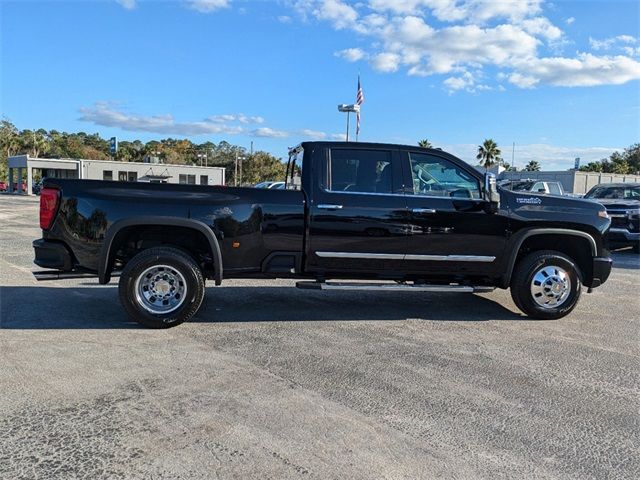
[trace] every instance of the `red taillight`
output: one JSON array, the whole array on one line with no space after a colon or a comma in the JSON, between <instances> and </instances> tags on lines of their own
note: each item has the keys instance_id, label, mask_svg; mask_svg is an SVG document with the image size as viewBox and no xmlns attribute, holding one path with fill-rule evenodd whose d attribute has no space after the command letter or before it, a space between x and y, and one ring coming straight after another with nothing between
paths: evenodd
<instances>
[{"instance_id":1,"label":"red taillight","mask_svg":"<svg viewBox=\"0 0 640 480\"><path fill-rule=\"evenodd\" d=\"M40 228L47 231L53 223L58 209L59 199L59 192L57 189L45 187L40 191Z\"/></svg>"}]
</instances>

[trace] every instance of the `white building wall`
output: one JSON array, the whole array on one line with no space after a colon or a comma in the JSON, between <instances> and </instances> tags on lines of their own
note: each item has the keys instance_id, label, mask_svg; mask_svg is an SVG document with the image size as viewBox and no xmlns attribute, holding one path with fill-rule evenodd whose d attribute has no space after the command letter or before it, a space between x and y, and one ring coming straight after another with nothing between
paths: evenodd
<instances>
[{"instance_id":1,"label":"white building wall","mask_svg":"<svg viewBox=\"0 0 640 480\"><path fill-rule=\"evenodd\" d=\"M81 178L99 180L105 180L105 172L111 172L111 178L115 181L126 176L127 179L135 177L137 181L149 181L149 176L166 177L166 183L178 184L182 180L186 182L192 179L196 184L217 185L224 185L225 168L219 167L206 167L168 164L160 164L136 162L106 161L100 160L80 160Z\"/></svg>"}]
</instances>

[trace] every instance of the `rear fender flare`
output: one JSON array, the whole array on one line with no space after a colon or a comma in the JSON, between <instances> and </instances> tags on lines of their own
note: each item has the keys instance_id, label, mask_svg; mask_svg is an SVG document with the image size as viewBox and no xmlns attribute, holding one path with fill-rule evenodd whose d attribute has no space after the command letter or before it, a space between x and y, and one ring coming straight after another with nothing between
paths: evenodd
<instances>
[{"instance_id":1,"label":"rear fender flare","mask_svg":"<svg viewBox=\"0 0 640 480\"><path fill-rule=\"evenodd\" d=\"M111 263L113 259L113 254L112 250L113 242L117 235L122 229L133 226L144 226L155 225L184 227L196 230L204 235L208 242L210 251L214 260L214 277L215 285L220 285L223 277L223 267L221 250L218 240L211 229L203 222L193 219L188 219L177 217L155 216L144 216L127 218L117 221L110 226L106 233L104 241L101 248L98 267L98 279L100 284L105 284L110 281L111 273Z\"/></svg>"}]
</instances>

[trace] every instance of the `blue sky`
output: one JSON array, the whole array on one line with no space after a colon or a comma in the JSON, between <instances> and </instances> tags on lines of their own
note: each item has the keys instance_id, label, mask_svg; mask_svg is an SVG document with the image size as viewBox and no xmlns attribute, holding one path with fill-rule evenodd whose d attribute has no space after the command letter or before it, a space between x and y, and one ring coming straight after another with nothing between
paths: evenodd
<instances>
[{"instance_id":1,"label":"blue sky","mask_svg":"<svg viewBox=\"0 0 640 480\"><path fill-rule=\"evenodd\" d=\"M292 0L270 1L213 0L175 1L1 1L1 114L19 127L94 132L123 139L188 138L198 142L224 140L283 156L287 147L306 139L332 139L344 136L345 119L335 105L354 101L358 71L364 88L361 140L414 143L423 137L471 162L477 145L489 136L497 141L510 161L512 141L516 143L516 165L537 158L546 169L567 169L578 155L584 162L608 156L612 151L640 141L640 7L637 1L577 1L505 0L498 2L478 0Z\"/></svg>"}]
</instances>

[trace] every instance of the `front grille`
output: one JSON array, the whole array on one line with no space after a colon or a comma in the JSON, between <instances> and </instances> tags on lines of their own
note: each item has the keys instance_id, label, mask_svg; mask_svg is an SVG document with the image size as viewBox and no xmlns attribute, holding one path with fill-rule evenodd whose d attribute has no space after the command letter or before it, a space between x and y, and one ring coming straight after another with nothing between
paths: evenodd
<instances>
[{"instance_id":1,"label":"front grille","mask_svg":"<svg viewBox=\"0 0 640 480\"><path fill-rule=\"evenodd\" d=\"M611 218L611 228L622 228L634 232L640 231L640 217L637 210L620 209L607 209L607 212Z\"/></svg>"}]
</instances>

